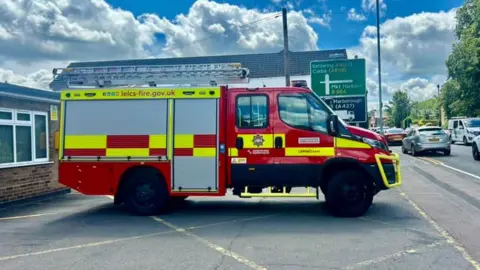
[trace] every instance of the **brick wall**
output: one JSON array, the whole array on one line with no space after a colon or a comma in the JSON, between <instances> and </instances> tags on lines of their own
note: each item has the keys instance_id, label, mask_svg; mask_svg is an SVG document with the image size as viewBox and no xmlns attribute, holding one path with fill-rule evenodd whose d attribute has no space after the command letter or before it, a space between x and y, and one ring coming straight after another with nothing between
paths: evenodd
<instances>
[{"instance_id":1,"label":"brick wall","mask_svg":"<svg viewBox=\"0 0 480 270\"><path fill-rule=\"evenodd\" d=\"M0 204L3 203L32 197L58 191L67 190L66 187L58 183L58 158L56 150L54 148L54 134L59 128L59 121L49 121L49 160L54 163L38 165L31 165L19 167L4 168L0 168ZM40 111L48 113L51 104L42 102L28 101L21 99L11 98L0 96L0 108L20 109Z\"/></svg>"}]
</instances>

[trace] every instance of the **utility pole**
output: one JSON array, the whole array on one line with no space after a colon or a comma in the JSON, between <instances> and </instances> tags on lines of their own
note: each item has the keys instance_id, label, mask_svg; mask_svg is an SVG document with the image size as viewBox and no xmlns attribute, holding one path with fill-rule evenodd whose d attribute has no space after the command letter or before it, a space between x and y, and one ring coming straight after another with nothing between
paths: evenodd
<instances>
[{"instance_id":1,"label":"utility pole","mask_svg":"<svg viewBox=\"0 0 480 270\"><path fill-rule=\"evenodd\" d=\"M290 86L290 81L289 68L288 63L289 65L288 56L288 50L289 52L288 45L288 36L287 17L287 11L285 7L282 8L283 25L283 29L284 49L284 66L285 82L286 86Z\"/></svg>"},{"instance_id":2,"label":"utility pole","mask_svg":"<svg viewBox=\"0 0 480 270\"><path fill-rule=\"evenodd\" d=\"M376 0L377 31L377 44L378 64L378 74L379 104L380 127L380 133L384 135L383 126L383 110L382 95L381 74L381 65L380 44L380 22L379 24L380 19L379 0Z\"/></svg>"},{"instance_id":3,"label":"utility pole","mask_svg":"<svg viewBox=\"0 0 480 270\"><path fill-rule=\"evenodd\" d=\"M441 128L442 124L442 106L440 102L440 86L441 85L437 84L438 100L437 98L439 106L439 125Z\"/></svg>"}]
</instances>

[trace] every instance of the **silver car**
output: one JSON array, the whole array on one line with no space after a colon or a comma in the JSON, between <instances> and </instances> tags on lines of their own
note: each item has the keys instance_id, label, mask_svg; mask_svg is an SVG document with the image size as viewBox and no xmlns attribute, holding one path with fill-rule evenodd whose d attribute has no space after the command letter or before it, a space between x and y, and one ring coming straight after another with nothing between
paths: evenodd
<instances>
[{"instance_id":1,"label":"silver car","mask_svg":"<svg viewBox=\"0 0 480 270\"><path fill-rule=\"evenodd\" d=\"M411 152L412 155L415 156L423 152L434 152L441 151L446 155L450 155L451 151L451 146L448 134L440 127L417 127L411 129L406 136L402 141L402 152L405 153Z\"/></svg>"}]
</instances>

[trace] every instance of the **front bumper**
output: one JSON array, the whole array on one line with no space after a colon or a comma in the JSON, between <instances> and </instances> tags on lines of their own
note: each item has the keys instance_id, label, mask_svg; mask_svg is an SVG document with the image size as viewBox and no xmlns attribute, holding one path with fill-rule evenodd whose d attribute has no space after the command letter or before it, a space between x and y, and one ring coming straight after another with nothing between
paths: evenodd
<instances>
[{"instance_id":1,"label":"front bumper","mask_svg":"<svg viewBox=\"0 0 480 270\"><path fill-rule=\"evenodd\" d=\"M374 164L364 165L364 167L374 179L375 185L378 190L383 190L397 187L402 184L402 179L400 161L399 155L396 153L392 153L391 155L377 154L375 156L376 163ZM382 163L383 160L389 160L393 163Z\"/></svg>"}]
</instances>

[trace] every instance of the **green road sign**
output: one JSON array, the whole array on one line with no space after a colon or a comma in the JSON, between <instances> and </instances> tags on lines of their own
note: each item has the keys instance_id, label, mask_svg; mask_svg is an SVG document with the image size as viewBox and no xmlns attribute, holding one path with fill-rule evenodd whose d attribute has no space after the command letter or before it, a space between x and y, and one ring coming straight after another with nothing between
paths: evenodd
<instances>
[{"instance_id":1,"label":"green road sign","mask_svg":"<svg viewBox=\"0 0 480 270\"><path fill-rule=\"evenodd\" d=\"M342 60L312 61L310 66L311 80L311 88L318 96L340 96L361 95L365 95L366 91L366 72L365 59L346 59Z\"/></svg>"}]
</instances>

